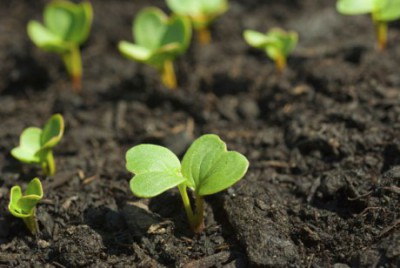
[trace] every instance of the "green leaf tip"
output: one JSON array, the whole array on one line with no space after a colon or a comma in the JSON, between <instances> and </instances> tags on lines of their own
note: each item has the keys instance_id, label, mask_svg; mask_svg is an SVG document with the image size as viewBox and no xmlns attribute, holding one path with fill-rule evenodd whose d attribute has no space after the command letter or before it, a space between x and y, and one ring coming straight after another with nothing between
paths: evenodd
<instances>
[{"instance_id":1,"label":"green leaf tip","mask_svg":"<svg viewBox=\"0 0 400 268\"><path fill-rule=\"evenodd\" d=\"M29 127L23 131L20 137L20 143L18 147L12 149L11 154L12 156L22 162L32 164L42 164L45 174L49 175L53 175L55 171L55 167L51 149L58 144L62 138L64 131L64 120L61 114L55 114L48 120L43 129L35 127Z\"/></svg>"},{"instance_id":2,"label":"green leaf tip","mask_svg":"<svg viewBox=\"0 0 400 268\"><path fill-rule=\"evenodd\" d=\"M43 191L41 181L37 178L32 179L27 186L24 196L22 193L20 186L12 186L10 193L10 202L8 208L11 214L16 217L21 218L28 218L33 216L35 212L35 207L38 202L43 198Z\"/></svg>"},{"instance_id":3,"label":"green leaf tip","mask_svg":"<svg viewBox=\"0 0 400 268\"><path fill-rule=\"evenodd\" d=\"M339 13L346 15L355 15L366 14L371 13L374 21L384 21L386 22L396 20L400 18L400 0L338 0L336 4L336 8Z\"/></svg>"}]
</instances>

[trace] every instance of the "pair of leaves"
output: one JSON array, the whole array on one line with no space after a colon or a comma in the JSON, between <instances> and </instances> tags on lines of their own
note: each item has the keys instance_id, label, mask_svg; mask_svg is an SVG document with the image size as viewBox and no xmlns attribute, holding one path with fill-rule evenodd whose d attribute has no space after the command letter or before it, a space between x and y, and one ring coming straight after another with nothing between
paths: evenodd
<instances>
[{"instance_id":1,"label":"pair of leaves","mask_svg":"<svg viewBox=\"0 0 400 268\"><path fill-rule=\"evenodd\" d=\"M134 21L132 30L135 41L135 44L125 41L121 41L118 46L121 53L126 57L136 61L146 63L154 66L158 68L162 67L164 62L168 60L173 60L176 56L185 52L189 45L191 37L191 29L189 19L179 16L173 16L170 18L158 8L146 8L140 12Z\"/></svg>"},{"instance_id":2,"label":"pair of leaves","mask_svg":"<svg viewBox=\"0 0 400 268\"><path fill-rule=\"evenodd\" d=\"M29 127L23 131L20 137L20 145L12 150L11 153L15 158L23 162L28 163L39 163L43 161L43 157L45 157L46 153L59 143L63 135L64 129L64 120L61 114L54 114L48 121L44 126L43 130L39 128L35 127Z\"/></svg>"},{"instance_id":3,"label":"pair of leaves","mask_svg":"<svg viewBox=\"0 0 400 268\"><path fill-rule=\"evenodd\" d=\"M264 49L270 58L276 60L280 57L286 58L295 48L297 44L298 40L298 36L296 32L291 31L287 32L279 28L273 28L265 34L257 31L250 30L246 30L243 35L246 42L251 46L260 49Z\"/></svg>"},{"instance_id":4,"label":"pair of leaves","mask_svg":"<svg viewBox=\"0 0 400 268\"><path fill-rule=\"evenodd\" d=\"M167 0L167 5L174 13L190 17L196 29L200 28L204 28L208 26L215 18L227 11L228 7L228 0Z\"/></svg>"},{"instance_id":5,"label":"pair of leaves","mask_svg":"<svg viewBox=\"0 0 400 268\"><path fill-rule=\"evenodd\" d=\"M130 187L133 193L137 196L146 198L155 196L173 187L183 184L194 190L197 195L203 196L213 194L228 188L242 178L246 172L249 164L247 159L239 153L234 151L227 151L226 145L217 135L207 134L195 140L186 153L181 164L177 156L168 149L162 146L147 144L139 145L132 148L126 153L126 166L128 170L135 174L130 183Z\"/></svg>"},{"instance_id":6,"label":"pair of leaves","mask_svg":"<svg viewBox=\"0 0 400 268\"><path fill-rule=\"evenodd\" d=\"M27 218L33 216L35 209L36 204L43 198L43 191L41 182L38 178L34 178L28 185L24 195L22 193L20 186L13 186L11 190L10 197L10 202L8 208L12 215L19 218Z\"/></svg>"},{"instance_id":7,"label":"pair of leaves","mask_svg":"<svg viewBox=\"0 0 400 268\"><path fill-rule=\"evenodd\" d=\"M30 21L27 28L28 34L31 39L38 47L50 52L65 53L71 49L71 45L77 46L83 43L87 38L89 34L92 22L93 12L90 2L83 2L79 4L75 4L71 2L62 0L55 0L47 5L44 12L44 25L36 21Z\"/></svg>"},{"instance_id":8,"label":"pair of leaves","mask_svg":"<svg viewBox=\"0 0 400 268\"><path fill-rule=\"evenodd\" d=\"M376 21L390 21L395 20L400 18L400 0L338 0L336 7L339 13L347 15L356 15L363 14L372 13L373 19Z\"/></svg>"}]
</instances>

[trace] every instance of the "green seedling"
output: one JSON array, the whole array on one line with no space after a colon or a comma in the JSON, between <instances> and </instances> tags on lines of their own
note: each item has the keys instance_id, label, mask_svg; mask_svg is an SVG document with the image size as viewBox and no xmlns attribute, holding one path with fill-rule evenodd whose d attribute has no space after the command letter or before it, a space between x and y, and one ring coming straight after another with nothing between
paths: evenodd
<instances>
[{"instance_id":1,"label":"green seedling","mask_svg":"<svg viewBox=\"0 0 400 268\"><path fill-rule=\"evenodd\" d=\"M374 23L376 31L377 41L377 46L380 51L384 50L387 44L387 40L388 22L391 21L396 20L400 18L400 0L338 0L336 6L338 12L345 15L355 15L366 14L371 13L372 19Z\"/></svg>"},{"instance_id":2,"label":"green seedling","mask_svg":"<svg viewBox=\"0 0 400 268\"><path fill-rule=\"evenodd\" d=\"M30 127L24 130L20 137L20 145L11 151L12 156L24 163L39 164L41 165L45 175L54 175L56 169L52 149L58 144L62 137L64 132L64 120L61 114L54 114L44 126L43 130L37 127Z\"/></svg>"},{"instance_id":3,"label":"green seedling","mask_svg":"<svg viewBox=\"0 0 400 268\"><path fill-rule=\"evenodd\" d=\"M190 22L187 18L179 16L173 16L170 18L164 13L160 9L151 7L143 10L138 14L134 21L132 29L134 38L136 43L135 44L125 41L120 41L118 47L120 52L126 57L132 60L147 64L153 66L160 72L163 84L170 89L175 89L177 85L175 73L173 65L173 60L179 55L184 53L188 48L191 37L191 29Z\"/></svg>"},{"instance_id":4,"label":"green seedling","mask_svg":"<svg viewBox=\"0 0 400 268\"><path fill-rule=\"evenodd\" d=\"M201 232L204 227L204 222L203 218L204 210L204 196L213 194L221 191L231 186L242 178L248 169L249 163L247 159L240 153L233 151L227 151L226 144L216 135L208 134L202 136L194 141L184 156L181 164L175 154L168 149L162 146L147 144L138 145L130 149L126 154L126 169L135 174L130 183L130 187L132 191L136 196L144 198L150 198L158 195L169 189L177 186L181 195L186 213L192 230L196 233ZM187 187L194 191L195 199L195 211L193 211L187 191Z\"/></svg>"},{"instance_id":5,"label":"green seedling","mask_svg":"<svg viewBox=\"0 0 400 268\"><path fill-rule=\"evenodd\" d=\"M298 33L291 31L287 32L279 28L273 28L265 34L257 31L251 30L246 30L243 35L246 42L251 46L260 49L264 50L269 57L274 60L277 70L281 73L286 68L287 60L288 55L294 50L297 44L298 40Z\"/></svg>"},{"instance_id":6,"label":"green seedling","mask_svg":"<svg viewBox=\"0 0 400 268\"><path fill-rule=\"evenodd\" d=\"M75 4L71 2L63 0L54 0L45 7L44 14L44 25L36 21L29 21L27 28L28 34L34 44L45 51L58 53L62 58L73 83L73 88L77 91L81 90L82 66L81 57L79 46L85 42L88 37L92 23L93 11L90 2L86 1L79 4Z\"/></svg>"},{"instance_id":7,"label":"green seedling","mask_svg":"<svg viewBox=\"0 0 400 268\"><path fill-rule=\"evenodd\" d=\"M10 201L8 207L8 209L13 216L23 219L27 227L34 235L38 232L38 228L36 220L36 205L43 197L43 191L41 182L38 178L34 178L28 185L23 196L20 186L12 186L10 194Z\"/></svg>"},{"instance_id":8,"label":"green seedling","mask_svg":"<svg viewBox=\"0 0 400 268\"><path fill-rule=\"evenodd\" d=\"M193 26L197 33L198 39L201 44L207 44L211 42L211 35L209 29L209 25L218 17L224 13L228 10L228 0L167 0L166 2L169 8L175 13L180 15L187 16L191 19Z\"/></svg>"}]
</instances>

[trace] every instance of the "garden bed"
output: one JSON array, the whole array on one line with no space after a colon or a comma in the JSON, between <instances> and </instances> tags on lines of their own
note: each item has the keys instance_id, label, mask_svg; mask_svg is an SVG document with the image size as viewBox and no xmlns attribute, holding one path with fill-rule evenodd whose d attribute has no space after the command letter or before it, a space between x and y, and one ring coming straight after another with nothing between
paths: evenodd
<instances>
[{"instance_id":1,"label":"garden bed","mask_svg":"<svg viewBox=\"0 0 400 268\"><path fill-rule=\"evenodd\" d=\"M119 40L131 40L131 20L140 9L151 4L166 9L164 1L94 1L94 22L90 38L82 49L84 70L82 95L74 94L63 66L57 55L42 52L33 45L26 35L26 24L31 19L40 19L45 1L25 1L1 1L0 11L0 264L9 267L50 264L56 267L90 266L95 267L135 266L142 267L212 267L226 265L230 267L285 267L289 266L312 267L369 267L373 266L398 267L400 262L400 24L390 24L388 49L382 53L376 52L373 26L368 16L343 17L335 12L335 1L302 0L268 1L264 0L232 1L229 11L212 26L213 43L205 47L193 42L187 54L179 58L176 65L179 88L173 92L160 85L158 75L152 68L123 59L116 47ZM190 232L178 191L172 190L150 200L134 198L129 188L130 173L125 170L125 152L138 143L153 143L166 146L181 156L192 141L203 133L217 133L232 148L247 156L251 164L245 178L228 190L206 198L206 230L195 236ZM36 211L41 231L36 238L31 236L21 220L12 217L7 210L9 190L13 185L24 184L41 173L39 168L18 163L9 153L18 143L19 133L28 126L42 126L53 113L62 113L66 123L65 136L54 152L58 170L55 176L42 179L46 196ZM262 52L251 49L242 39L243 29L264 31L275 26L298 31L301 41L289 60L287 70L281 75L277 74L272 63Z\"/></svg>"}]
</instances>

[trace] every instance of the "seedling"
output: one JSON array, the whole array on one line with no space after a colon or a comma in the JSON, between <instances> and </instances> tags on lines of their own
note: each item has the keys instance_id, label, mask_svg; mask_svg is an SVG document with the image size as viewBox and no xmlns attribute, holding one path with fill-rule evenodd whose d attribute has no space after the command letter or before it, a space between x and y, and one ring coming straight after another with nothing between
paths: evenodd
<instances>
[{"instance_id":1,"label":"seedling","mask_svg":"<svg viewBox=\"0 0 400 268\"><path fill-rule=\"evenodd\" d=\"M20 145L11 151L12 156L24 163L32 163L41 165L45 175L54 175L56 169L52 149L58 144L62 137L64 132L64 120L61 114L54 114L44 126L43 130L37 127L30 127L24 130L20 137Z\"/></svg>"},{"instance_id":2,"label":"seedling","mask_svg":"<svg viewBox=\"0 0 400 268\"><path fill-rule=\"evenodd\" d=\"M243 35L246 42L251 46L256 48L265 50L266 54L275 62L276 67L279 72L283 72L286 67L287 58L290 53L294 50L297 44L298 40L298 33L291 31L287 32L279 28L273 28L265 34L257 31L251 30L246 30Z\"/></svg>"},{"instance_id":3,"label":"seedling","mask_svg":"<svg viewBox=\"0 0 400 268\"><path fill-rule=\"evenodd\" d=\"M163 84L170 89L175 89L177 85L175 73L173 65L173 61L178 55L182 54L187 50L191 37L191 30L190 21L186 18L179 16L173 16L170 18L158 8L151 7L143 10L139 13L134 21L132 29L136 44L125 41L120 41L118 47L120 52L126 57L132 60L148 64L154 67L160 72Z\"/></svg>"},{"instance_id":4,"label":"seedling","mask_svg":"<svg viewBox=\"0 0 400 268\"><path fill-rule=\"evenodd\" d=\"M175 154L168 149L162 146L147 144L138 145L130 149L126 154L126 168L135 175L130 182L131 191L138 197L149 198L156 196L167 190L177 186L180 192L186 213L192 230L196 233L201 232L204 227L204 222L203 218L204 210L204 196L213 194L221 191L231 186L242 178L248 169L249 163L247 159L240 153L233 151L227 151L226 144L216 135L208 134L202 136L194 141L184 156L181 164ZM187 191L187 187L194 191L196 207L195 211L193 211Z\"/></svg>"},{"instance_id":5,"label":"seedling","mask_svg":"<svg viewBox=\"0 0 400 268\"><path fill-rule=\"evenodd\" d=\"M92 23L93 13L91 4L87 1L77 4L64 0L54 0L45 7L44 14L44 25L36 21L29 21L27 28L28 34L34 44L45 51L58 53L62 58L73 83L73 87L76 91L80 91L81 87L82 69L81 56L79 46L85 42L88 37Z\"/></svg>"},{"instance_id":6,"label":"seedling","mask_svg":"<svg viewBox=\"0 0 400 268\"><path fill-rule=\"evenodd\" d=\"M376 31L378 49L381 51L385 49L387 44L387 40L388 22L391 21L396 20L400 18L400 0L338 0L336 6L338 12L345 15L355 15L366 14L371 13L372 19L374 23Z\"/></svg>"},{"instance_id":7,"label":"seedling","mask_svg":"<svg viewBox=\"0 0 400 268\"><path fill-rule=\"evenodd\" d=\"M20 186L12 186L10 194L10 201L8 207L8 209L13 216L23 219L27 227L34 235L38 232L38 228L36 220L36 205L43 197L43 191L41 182L38 178L34 178L28 185L23 196Z\"/></svg>"},{"instance_id":8,"label":"seedling","mask_svg":"<svg viewBox=\"0 0 400 268\"><path fill-rule=\"evenodd\" d=\"M193 26L197 32L198 39L201 44L207 44L211 42L211 35L209 29L209 25L218 17L224 13L228 10L228 0L167 0L166 2L169 8L175 13L180 15L187 16L191 19Z\"/></svg>"}]
</instances>

